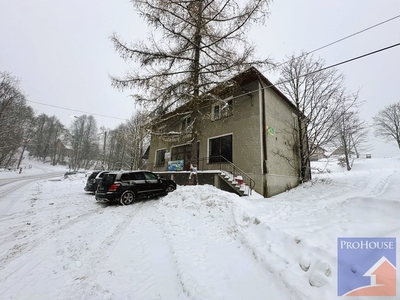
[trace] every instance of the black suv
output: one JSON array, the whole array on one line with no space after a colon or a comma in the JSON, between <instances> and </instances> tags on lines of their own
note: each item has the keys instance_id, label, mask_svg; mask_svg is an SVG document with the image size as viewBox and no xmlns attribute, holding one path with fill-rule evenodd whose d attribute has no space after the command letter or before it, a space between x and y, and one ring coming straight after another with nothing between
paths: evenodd
<instances>
[{"instance_id":1,"label":"black suv","mask_svg":"<svg viewBox=\"0 0 400 300\"><path fill-rule=\"evenodd\" d=\"M153 173L148 171L122 171L118 172L110 172L103 177L98 186L95 196L97 201L102 202L115 202L119 201L122 205L129 205L139 198L148 198L153 196L164 195L168 194L176 189L176 183L172 180L164 179Z\"/></svg>"},{"instance_id":2,"label":"black suv","mask_svg":"<svg viewBox=\"0 0 400 300\"><path fill-rule=\"evenodd\" d=\"M97 189L97 187L104 175L108 173L108 171L95 171L88 177L85 188L83 189L87 192L90 192L95 193Z\"/></svg>"}]
</instances>

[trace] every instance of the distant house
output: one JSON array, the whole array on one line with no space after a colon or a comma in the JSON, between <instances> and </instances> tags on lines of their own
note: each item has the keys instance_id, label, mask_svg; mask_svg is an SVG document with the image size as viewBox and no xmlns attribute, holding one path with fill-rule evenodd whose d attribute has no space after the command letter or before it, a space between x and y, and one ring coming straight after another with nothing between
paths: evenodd
<instances>
[{"instance_id":1,"label":"distant house","mask_svg":"<svg viewBox=\"0 0 400 300\"><path fill-rule=\"evenodd\" d=\"M319 146L318 145L315 149L314 153L310 155L310 161L318 161L320 159L327 158L326 152L328 152L325 149Z\"/></svg>"},{"instance_id":2,"label":"distant house","mask_svg":"<svg viewBox=\"0 0 400 300\"><path fill-rule=\"evenodd\" d=\"M337 148L331 153L331 157L333 154L333 156L337 156L344 155L345 153L344 148L341 146ZM354 154L356 154L352 151L349 152L350 156Z\"/></svg>"},{"instance_id":3,"label":"distant house","mask_svg":"<svg viewBox=\"0 0 400 300\"><path fill-rule=\"evenodd\" d=\"M228 88L217 88L210 91L214 96L213 100L205 101L200 108L202 117L200 134L198 138L198 169L203 172L214 170L227 170L228 165L234 174L245 178L250 177L254 182L254 190L267 198L299 185L300 164L298 149L299 134L296 107L265 77L253 67L228 80L235 83ZM162 172L167 176L168 165L176 171L188 171L191 160L191 127L191 116L189 108L185 105L172 112L160 116L159 121L155 121L152 129L153 133L164 132L164 134L153 134L151 140L148 161L148 168L155 172ZM217 177L213 182L219 182ZM310 177L309 173L306 179Z\"/></svg>"},{"instance_id":4,"label":"distant house","mask_svg":"<svg viewBox=\"0 0 400 300\"><path fill-rule=\"evenodd\" d=\"M56 152L59 159L59 161L64 162L66 158L71 159L74 155L74 150L64 145L64 143L59 139L58 138L56 145Z\"/></svg>"}]
</instances>

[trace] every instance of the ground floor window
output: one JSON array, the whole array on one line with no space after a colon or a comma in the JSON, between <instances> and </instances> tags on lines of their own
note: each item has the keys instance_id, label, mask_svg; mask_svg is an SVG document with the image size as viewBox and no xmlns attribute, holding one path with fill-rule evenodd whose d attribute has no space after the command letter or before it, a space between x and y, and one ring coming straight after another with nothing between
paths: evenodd
<instances>
[{"instance_id":1,"label":"ground floor window","mask_svg":"<svg viewBox=\"0 0 400 300\"><path fill-rule=\"evenodd\" d=\"M156 156L155 165L156 167L161 166L165 166L165 157L166 149L162 149L160 150L156 150Z\"/></svg>"},{"instance_id":2,"label":"ground floor window","mask_svg":"<svg viewBox=\"0 0 400 300\"><path fill-rule=\"evenodd\" d=\"M181 146L173 147L171 150L171 161L179 160L183 160L184 162L184 170L189 170L191 161L191 148L192 150L191 144L187 144ZM198 141L197 156L199 159L199 143Z\"/></svg>"},{"instance_id":3,"label":"ground floor window","mask_svg":"<svg viewBox=\"0 0 400 300\"><path fill-rule=\"evenodd\" d=\"M226 161L222 158L224 158L229 161L232 162L232 135L227 135L225 136L209 139L209 163L222 162Z\"/></svg>"}]
</instances>

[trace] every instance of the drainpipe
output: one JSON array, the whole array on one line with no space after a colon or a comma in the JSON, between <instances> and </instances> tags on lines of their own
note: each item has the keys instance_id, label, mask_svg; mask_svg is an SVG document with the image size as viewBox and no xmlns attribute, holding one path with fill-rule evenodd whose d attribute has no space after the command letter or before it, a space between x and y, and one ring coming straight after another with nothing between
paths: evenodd
<instances>
[{"instance_id":1,"label":"drainpipe","mask_svg":"<svg viewBox=\"0 0 400 300\"><path fill-rule=\"evenodd\" d=\"M262 140L263 150L262 157L263 163L263 167L262 171L264 175L265 174L267 173L266 159L267 161L267 147L266 124L265 102L265 96L262 83L260 76L258 76L259 83L261 88L261 94L262 102L261 100L262 118Z\"/></svg>"},{"instance_id":2,"label":"drainpipe","mask_svg":"<svg viewBox=\"0 0 400 300\"><path fill-rule=\"evenodd\" d=\"M263 148L262 155L262 176L265 177L263 181L263 196L266 197L268 196L268 188L266 175L268 170L267 169L267 146L266 117L265 96L262 81L259 75L258 74L258 78L261 92L261 103L262 115L261 113L262 121L262 144Z\"/></svg>"}]
</instances>

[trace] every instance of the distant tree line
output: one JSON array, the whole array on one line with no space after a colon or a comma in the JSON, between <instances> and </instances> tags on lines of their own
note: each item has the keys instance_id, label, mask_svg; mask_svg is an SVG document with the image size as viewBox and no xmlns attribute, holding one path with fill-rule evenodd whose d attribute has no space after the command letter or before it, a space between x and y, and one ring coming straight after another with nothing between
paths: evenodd
<instances>
[{"instance_id":1,"label":"distant tree line","mask_svg":"<svg viewBox=\"0 0 400 300\"><path fill-rule=\"evenodd\" d=\"M69 129L55 116L49 116L45 114L35 115L33 109L27 103L26 97L21 89L19 79L6 72L0 72L0 168L19 168L24 157L29 153L30 158L45 162L49 162L54 165L64 165L73 170L96 168L112 170L145 168L145 161L143 155L149 143L147 135L142 125L146 122L145 116L139 112L135 114L128 120L114 129L98 128L96 120L92 115L75 116Z\"/></svg>"}]
</instances>

